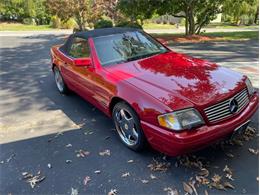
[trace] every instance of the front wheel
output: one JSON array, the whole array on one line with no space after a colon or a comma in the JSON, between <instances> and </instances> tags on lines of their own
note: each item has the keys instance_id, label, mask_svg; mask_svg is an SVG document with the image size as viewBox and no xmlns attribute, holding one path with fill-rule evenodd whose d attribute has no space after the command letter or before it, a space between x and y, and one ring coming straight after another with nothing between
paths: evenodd
<instances>
[{"instance_id":1,"label":"front wheel","mask_svg":"<svg viewBox=\"0 0 260 195\"><path fill-rule=\"evenodd\" d=\"M64 94L68 93L68 88L65 83L61 74L58 68L55 66L53 70L54 74L55 82L58 89L60 93Z\"/></svg>"},{"instance_id":2,"label":"front wheel","mask_svg":"<svg viewBox=\"0 0 260 195\"><path fill-rule=\"evenodd\" d=\"M140 121L137 115L133 109L130 106L123 102L119 102L114 106L112 116L113 114L113 118L117 132L122 142L129 148L135 151L139 151L143 149L145 147L146 141L145 136L141 128Z\"/></svg>"}]
</instances>

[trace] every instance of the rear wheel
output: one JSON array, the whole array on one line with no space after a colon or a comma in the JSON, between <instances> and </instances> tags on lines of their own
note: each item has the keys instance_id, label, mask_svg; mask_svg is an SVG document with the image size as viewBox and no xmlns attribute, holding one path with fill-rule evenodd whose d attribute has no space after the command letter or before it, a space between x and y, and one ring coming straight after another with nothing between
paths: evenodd
<instances>
[{"instance_id":1,"label":"rear wheel","mask_svg":"<svg viewBox=\"0 0 260 195\"><path fill-rule=\"evenodd\" d=\"M129 148L135 151L139 151L143 149L145 147L146 141L145 136L141 128L140 121L137 115L133 109L130 106L123 102L119 102L114 106L113 111L113 118L117 132L122 142Z\"/></svg>"},{"instance_id":2,"label":"rear wheel","mask_svg":"<svg viewBox=\"0 0 260 195\"><path fill-rule=\"evenodd\" d=\"M58 89L60 93L65 94L69 92L67 91L69 91L67 86L66 85L62 76L58 68L55 66L53 70L54 74L55 82Z\"/></svg>"}]
</instances>

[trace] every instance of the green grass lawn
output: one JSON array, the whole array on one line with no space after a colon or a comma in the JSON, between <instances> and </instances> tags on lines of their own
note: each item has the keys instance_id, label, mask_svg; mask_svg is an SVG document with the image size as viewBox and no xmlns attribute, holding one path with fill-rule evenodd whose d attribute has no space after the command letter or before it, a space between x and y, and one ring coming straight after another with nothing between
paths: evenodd
<instances>
[{"instance_id":1,"label":"green grass lawn","mask_svg":"<svg viewBox=\"0 0 260 195\"><path fill-rule=\"evenodd\" d=\"M187 37L184 36L184 34L168 34L170 33L163 34L159 34L153 33L152 35L157 38L160 38L166 40L171 40L175 42L175 41L182 40L179 42L182 42L184 38L184 42L185 40L185 39L191 42L192 42L197 40L198 42L209 41L227 41L240 40L259 39L259 31L240 31L236 32L222 32L206 33L202 33L201 36Z\"/></svg>"},{"instance_id":2,"label":"green grass lawn","mask_svg":"<svg viewBox=\"0 0 260 195\"><path fill-rule=\"evenodd\" d=\"M259 31L240 31L238 32L222 32L206 33L201 34L203 35L216 37L220 37L224 39L222 40L233 40L250 39L259 39Z\"/></svg>"},{"instance_id":3,"label":"green grass lawn","mask_svg":"<svg viewBox=\"0 0 260 195\"><path fill-rule=\"evenodd\" d=\"M40 30L38 31L47 30L53 30L53 28L52 28L48 25L28 25L17 23L0 23L0 31L36 31Z\"/></svg>"},{"instance_id":4,"label":"green grass lawn","mask_svg":"<svg viewBox=\"0 0 260 195\"><path fill-rule=\"evenodd\" d=\"M176 27L176 25L164 24L149 23L145 23L143 26L143 29L175 29Z\"/></svg>"}]
</instances>

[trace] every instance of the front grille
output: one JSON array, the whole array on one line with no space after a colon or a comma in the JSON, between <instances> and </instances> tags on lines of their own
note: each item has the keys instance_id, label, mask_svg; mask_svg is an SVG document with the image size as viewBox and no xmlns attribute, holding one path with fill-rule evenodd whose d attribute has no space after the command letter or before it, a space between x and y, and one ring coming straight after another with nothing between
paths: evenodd
<instances>
[{"instance_id":1,"label":"front grille","mask_svg":"<svg viewBox=\"0 0 260 195\"><path fill-rule=\"evenodd\" d=\"M226 118L234 114L235 113L231 113L230 109L230 105L229 105L231 100L234 99L236 100L238 104L238 108L236 112L237 113L241 111L249 102L249 99L246 87L245 89L244 89L232 97L226 100L204 109L204 111L210 123L211 122L215 122Z\"/></svg>"}]
</instances>

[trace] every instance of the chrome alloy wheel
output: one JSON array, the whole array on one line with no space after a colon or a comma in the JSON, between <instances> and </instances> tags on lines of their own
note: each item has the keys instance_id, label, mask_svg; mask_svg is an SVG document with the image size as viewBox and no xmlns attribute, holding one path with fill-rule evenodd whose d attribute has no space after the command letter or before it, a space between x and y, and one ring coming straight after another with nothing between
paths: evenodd
<instances>
[{"instance_id":1,"label":"chrome alloy wheel","mask_svg":"<svg viewBox=\"0 0 260 195\"><path fill-rule=\"evenodd\" d=\"M64 82L59 70L56 68L54 70L54 74L56 85L59 91L62 92L64 91L64 86L65 88Z\"/></svg>"},{"instance_id":2,"label":"chrome alloy wheel","mask_svg":"<svg viewBox=\"0 0 260 195\"><path fill-rule=\"evenodd\" d=\"M138 140L138 133L137 133L135 121L133 117L128 111L124 109L119 109L115 114L115 119L116 129L119 135L123 142L129 146L132 146L137 144Z\"/></svg>"}]
</instances>

